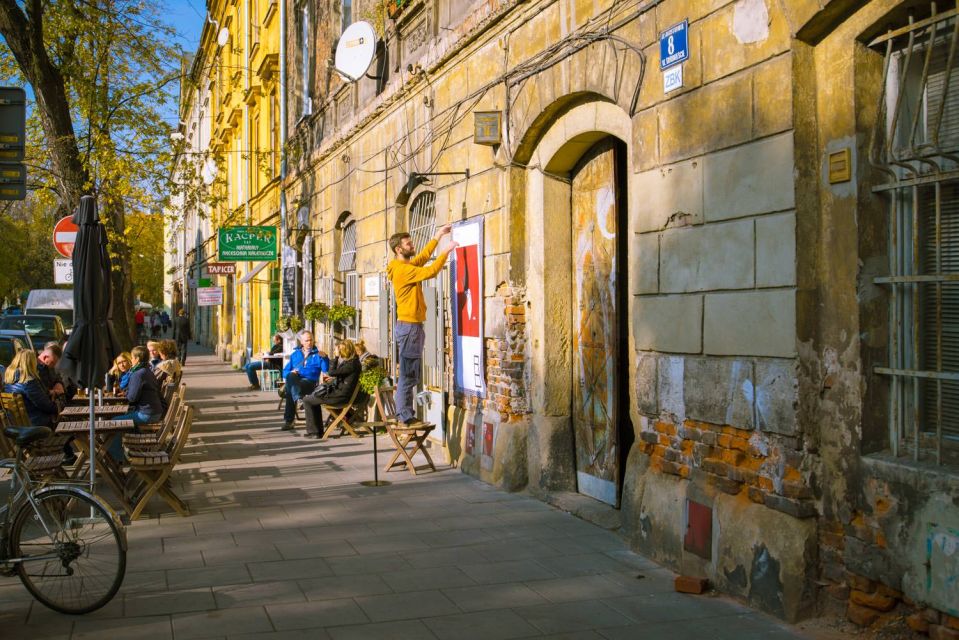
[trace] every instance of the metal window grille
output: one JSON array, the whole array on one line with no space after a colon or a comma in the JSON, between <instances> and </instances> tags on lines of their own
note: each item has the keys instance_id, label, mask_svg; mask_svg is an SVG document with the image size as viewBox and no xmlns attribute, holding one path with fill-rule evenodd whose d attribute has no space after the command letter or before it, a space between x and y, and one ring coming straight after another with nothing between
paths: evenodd
<instances>
[{"instance_id":1,"label":"metal window grille","mask_svg":"<svg viewBox=\"0 0 959 640\"><path fill-rule=\"evenodd\" d=\"M350 222L343 228L342 247L338 264L338 271L346 272L355 270L356 244L356 222Z\"/></svg>"},{"instance_id":2,"label":"metal window grille","mask_svg":"<svg viewBox=\"0 0 959 640\"><path fill-rule=\"evenodd\" d=\"M435 231L435 194L431 192L424 192L417 197L410 208L410 216L409 233L417 250L422 250L432 237Z\"/></svg>"},{"instance_id":3,"label":"metal window grille","mask_svg":"<svg viewBox=\"0 0 959 640\"><path fill-rule=\"evenodd\" d=\"M884 84L869 152L871 163L884 172L888 180L873 189L888 199L888 276L875 278L875 282L888 289L890 300L888 365L875 369L890 379L889 435L894 455L910 455L916 460L932 458L939 464L954 459L959 446L959 73L955 64L959 32L958 9L937 15L935 4L929 4L930 14L920 19L910 15L907 25L883 35L870 44L884 51Z\"/></svg>"},{"instance_id":4,"label":"metal window grille","mask_svg":"<svg viewBox=\"0 0 959 640\"><path fill-rule=\"evenodd\" d=\"M358 339L360 332L359 277L357 273L355 271L345 274L345 303L350 306L357 309L357 314L351 325L344 327L344 334L347 339L355 340Z\"/></svg>"}]
</instances>

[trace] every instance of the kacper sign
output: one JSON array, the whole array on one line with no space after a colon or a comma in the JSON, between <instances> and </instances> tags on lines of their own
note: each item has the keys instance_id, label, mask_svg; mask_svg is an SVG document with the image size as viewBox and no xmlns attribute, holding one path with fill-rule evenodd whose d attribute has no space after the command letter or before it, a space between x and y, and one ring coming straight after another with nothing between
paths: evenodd
<instances>
[{"instance_id":1,"label":"kacper sign","mask_svg":"<svg viewBox=\"0 0 959 640\"><path fill-rule=\"evenodd\" d=\"M221 228L218 233L218 260L230 262L243 261L272 261L277 259L277 228L272 226L238 226Z\"/></svg>"}]
</instances>

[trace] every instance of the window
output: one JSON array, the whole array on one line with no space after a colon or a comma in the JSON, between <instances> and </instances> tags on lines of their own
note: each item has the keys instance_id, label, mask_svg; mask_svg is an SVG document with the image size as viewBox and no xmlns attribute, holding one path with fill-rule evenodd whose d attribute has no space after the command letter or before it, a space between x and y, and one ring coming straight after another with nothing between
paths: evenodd
<instances>
[{"instance_id":1,"label":"window","mask_svg":"<svg viewBox=\"0 0 959 640\"><path fill-rule=\"evenodd\" d=\"M435 197L434 192L425 192L416 197L410 209L409 232L417 251L421 251L432 238L435 232L435 213L434 209Z\"/></svg>"},{"instance_id":2,"label":"window","mask_svg":"<svg viewBox=\"0 0 959 640\"><path fill-rule=\"evenodd\" d=\"M345 290L344 303L357 310L357 315L350 324L344 326L344 334L347 339L355 340L358 339L360 333L359 296L359 276L354 270L345 275Z\"/></svg>"},{"instance_id":3,"label":"window","mask_svg":"<svg viewBox=\"0 0 959 640\"><path fill-rule=\"evenodd\" d=\"M300 39L301 67L300 71L301 77L302 103L302 117L310 115L312 111L311 91L310 82L310 63L311 59L310 50L310 22L309 5L305 3L301 9L301 26Z\"/></svg>"},{"instance_id":4,"label":"window","mask_svg":"<svg viewBox=\"0 0 959 640\"><path fill-rule=\"evenodd\" d=\"M269 175L270 179L275 179L279 172L278 161L279 156L278 125L278 109L276 93L272 93L269 99L269 132L271 148L270 147Z\"/></svg>"},{"instance_id":5,"label":"window","mask_svg":"<svg viewBox=\"0 0 959 640\"><path fill-rule=\"evenodd\" d=\"M919 20L911 30L877 39L872 45L880 47L886 55L884 92L870 149L870 161L884 172L888 179L876 189L887 201L888 274L874 280L888 291L890 303L888 364L875 370L890 379L889 440L894 455L911 454L915 460L930 459L940 464L955 457L959 443L959 176L959 74L950 53L955 33L953 19L946 14L941 20Z\"/></svg>"},{"instance_id":6,"label":"window","mask_svg":"<svg viewBox=\"0 0 959 640\"><path fill-rule=\"evenodd\" d=\"M352 0L342 0L341 9L342 14L341 33L352 23Z\"/></svg>"},{"instance_id":7,"label":"window","mask_svg":"<svg viewBox=\"0 0 959 640\"><path fill-rule=\"evenodd\" d=\"M355 270L356 246L356 223L350 220L342 229L342 246L338 266L338 271L347 272Z\"/></svg>"},{"instance_id":8,"label":"window","mask_svg":"<svg viewBox=\"0 0 959 640\"><path fill-rule=\"evenodd\" d=\"M252 118L251 126L252 140L252 149L249 155L249 173L251 185L251 196L258 194L260 187L260 182L262 151L260 144L259 117L256 116Z\"/></svg>"}]
</instances>

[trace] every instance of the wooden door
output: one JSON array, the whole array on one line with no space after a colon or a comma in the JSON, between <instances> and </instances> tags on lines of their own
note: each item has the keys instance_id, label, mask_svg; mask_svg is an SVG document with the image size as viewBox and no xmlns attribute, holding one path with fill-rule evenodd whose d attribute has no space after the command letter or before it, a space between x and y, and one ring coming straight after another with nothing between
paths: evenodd
<instances>
[{"instance_id":1,"label":"wooden door","mask_svg":"<svg viewBox=\"0 0 959 640\"><path fill-rule=\"evenodd\" d=\"M587 152L574 171L571 186L573 281L572 285L573 391L572 421L575 435L577 478L579 492L618 507L620 474L620 456L617 426L619 338L617 266L620 262L617 256L618 209L617 156L615 141L608 139L598 143Z\"/></svg>"}]
</instances>

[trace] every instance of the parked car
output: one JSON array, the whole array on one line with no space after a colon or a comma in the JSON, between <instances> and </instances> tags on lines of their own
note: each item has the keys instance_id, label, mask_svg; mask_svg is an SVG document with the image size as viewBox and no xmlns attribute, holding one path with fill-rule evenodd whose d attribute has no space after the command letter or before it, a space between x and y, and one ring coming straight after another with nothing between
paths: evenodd
<instances>
[{"instance_id":1,"label":"parked car","mask_svg":"<svg viewBox=\"0 0 959 640\"><path fill-rule=\"evenodd\" d=\"M19 339L12 337L0 335L0 364L4 369L9 366L12 361L15 354L26 347Z\"/></svg>"},{"instance_id":2,"label":"parked car","mask_svg":"<svg viewBox=\"0 0 959 640\"><path fill-rule=\"evenodd\" d=\"M53 341L62 344L66 341L67 333L59 316L53 315L35 315L30 314L26 315L5 317L0 320L0 330L13 330L26 331L36 348L41 348L47 342Z\"/></svg>"},{"instance_id":3,"label":"parked car","mask_svg":"<svg viewBox=\"0 0 959 640\"><path fill-rule=\"evenodd\" d=\"M16 340L21 347L26 347L36 351L37 347L29 333L22 329L0 329L0 337Z\"/></svg>"},{"instance_id":4,"label":"parked car","mask_svg":"<svg viewBox=\"0 0 959 640\"><path fill-rule=\"evenodd\" d=\"M24 314L29 315L55 315L60 317L64 327L69 330L72 326L74 321L73 296L73 289L37 289L29 292L24 308Z\"/></svg>"}]
</instances>

